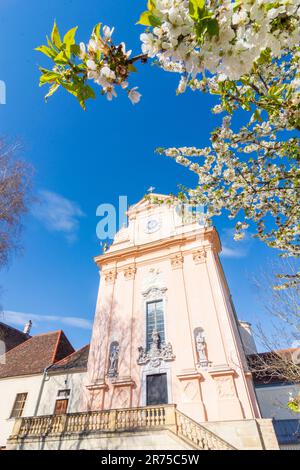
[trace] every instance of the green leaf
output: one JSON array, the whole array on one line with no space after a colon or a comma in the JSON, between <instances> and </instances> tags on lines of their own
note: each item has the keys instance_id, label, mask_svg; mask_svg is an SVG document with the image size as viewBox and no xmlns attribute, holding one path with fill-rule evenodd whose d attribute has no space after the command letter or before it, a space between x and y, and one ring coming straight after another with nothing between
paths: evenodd
<instances>
[{"instance_id":1,"label":"green leaf","mask_svg":"<svg viewBox=\"0 0 300 470\"><path fill-rule=\"evenodd\" d=\"M64 65L68 63L68 58L65 52L66 51L62 51L55 57L54 61L55 63L60 65Z\"/></svg>"},{"instance_id":2,"label":"green leaf","mask_svg":"<svg viewBox=\"0 0 300 470\"><path fill-rule=\"evenodd\" d=\"M137 71L136 67L132 64L129 64L128 69L130 72L137 72Z\"/></svg>"},{"instance_id":3,"label":"green leaf","mask_svg":"<svg viewBox=\"0 0 300 470\"><path fill-rule=\"evenodd\" d=\"M300 406L298 401L294 400L294 401L289 402L287 406L294 412L296 413L300 411Z\"/></svg>"},{"instance_id":4,"label":"green leaf","mask_svg":"<svg viewBox=\"0 0 300 470\"><path fill-rule=\"evenodd\" d=\"M99 40L101 37L100 31L102 23L98 23L94 28L93 31L93 33Z\"/></svg>"},{"instance_id":5,"label":"green leaf","mask_svg":"<svg viewBox=\"0 0 300 470\"><path fill-rule=\"evenodd\" d=\"M151 12L149 11L144 11L140 16L140 18L138 22L135 24L140 24L146 26L151 26L149 19L149 17L151 14Z\"/></svg>"},{"instance_id":6,"label":"green leaf","mask_svg":"<svg viewBox=\"0 0 300 470\"><path fill-rule=\"evenodd\" d=\"M261 110L257 109L256 109L252 116L250 121L253 122L259 120L257 121L262 122L261 114Z\"/></svg>"},{"instance_id":7,"label":"green leaf","mask_svg":"<svg viewBox=\"0 0 300 470\"><path fill-rule=\"evenodd\" d=\"M147 5L147 7L149 11L153 11L156 7L156 1L154 0L148 0Z\"/></svg>"},{"instance_id":8,"label":"green leaf","mask_svg":"<svg viewBox=\"0 0 300 470\"><path fill-rule=\"evenodd\" d=\"M51 38L52 42L59 50L62 45L62 42L60 36L56 23L57 22L54 22L53 31L52 29Z\"/></svg>"},{"instance_id":9,"label":"green leaf","mask_svg":"<svg viewBox=\"0 0 300 470\"><path fill-rule=\"evenodd\" d=\"M43 71L41 76L40 79L40 86L43 86L44 84L54 82L60 79L61 75L52 71L46 71ZM43 70L45 69L41 69L41 71Z\"/></svg>"},{"instance_id":10,"label":"green leaf","mask_svg":"<svg viewBox=\"0 0 300 470\"><path fill-rule=\"evenodd\" d=\"M161 20L157 17L153 15L150 15L149 18L150 23L152 27L156 27L161 25Z\"/></svg>"},{"instance_id":11,"label":"green leaf","mask_svg":"<svg viewBox=\"0 0 300 470\"><path fill-rule=\"evenodd\" d=\"M60 86L60 84L58 83L53 84L50 88L49 91L45 96L45 100L47 103L48 98L54 94Z\"/></svg>"},{"instance_id":12,"label":"green leaf","mask_svg":"<svg viewBox=\"0 0 300 470\"><path fill-rule=\"evenodd\" d=\"M217 36L219 35L219 26L218 21L214 18L212 18L207 21L207 31L210 37Z\"/></svg>"},{"instance_id":13,"label":"green leaf","mask_svg":"<svg viewBox=\"0 0 300 470\"><path fill-rule=\"evenodd\" d=\"M75 44L75 38L76 32L78 28L78 26L76 26L68 31L64 36L63 40L64 44L68 47L74 44Z\"/></svg>"},{"instance_id":14,"label":"green leaf","mask_svg":"<svg viewBox=\"0 0 300 470\"><path fill-rule=\"evenodd\" d=\"M201 14L201 11L205 9L205 0L190 0L189 3L189 12L191 17L196 20L199 18L199 14Z\"/></svg>"},{"instance_id":15,"label":"green leaf","mask_svg":"<svg viewBox=\"0 0 300 470\"><path fill-rule=\"evenodd\" d=\"M53 59L56 56L56 52L51 49L51 48L44 45L42 45L40 46L35 48L35 50L40 52L47 56L48 57Z\"/></svg>"},{"instance_id":16,"label":"green leaf","mask_svg":"<svg viewBox=\"0 0 300 470\"><path fill-rule=\"evenodd\" d=\"M80 48L79 45L75 44L74 44L70 46L70 53L76 56L79 56L80 52Z\"/></svg>"},{"instance_id":17,"label":"green leaf","mask_svg":"<svg viewBox=\"0 0 300 470\"><path fill-rule=\"evenodd\" d=\"M68 83L64 82L66 83L62 83L62 86L71 94L77 98L81 107L85 110L86 110L85 102L86 100L91 98L95 99L95 93L93 89L88 85L87 85L80 83Z\"/></svg>"},{"instance_id":18,"label":"green leaf","mask_svg":"<svg viewBox=\"0 0 300 470\"><path fill-rule=\"evenodd\" d=\"M155 27L161 25L161 20L155 16L153 15L151 11L144 11L141 15L139 21L135 24L140 24L146 26L150 26Z\"/></svg>"}]
</instances>

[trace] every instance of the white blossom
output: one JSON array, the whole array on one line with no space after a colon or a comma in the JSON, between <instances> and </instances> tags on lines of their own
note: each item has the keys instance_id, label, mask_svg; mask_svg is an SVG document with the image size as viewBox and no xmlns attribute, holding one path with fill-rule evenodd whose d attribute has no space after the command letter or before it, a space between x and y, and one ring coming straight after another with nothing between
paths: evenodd
<instances>
[{"instance_id":1,"label":"white blossom","mask_svg":"<svg viewBox=\"0 0 300 470\"><path fill-rule=\"evenodd\" d=\"M139 89L137 88L139 87L135 87L128 91L128 97L132 103L133 104L135 104L139 102L141 97L141 94L135 90Z\"/></svg>"}]
</instances>

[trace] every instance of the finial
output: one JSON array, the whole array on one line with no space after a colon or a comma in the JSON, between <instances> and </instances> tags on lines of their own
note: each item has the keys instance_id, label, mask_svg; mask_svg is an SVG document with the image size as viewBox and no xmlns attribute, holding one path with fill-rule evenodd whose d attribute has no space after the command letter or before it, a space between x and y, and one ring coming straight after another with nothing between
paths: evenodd
<instances>
[{"instance_id":1,"label":"finial","mask_svg":"<svg viewBox=\"0 0 300 470\"><path fill-rule=\"evenodd\" d=\"M152 194L153 192L156 188L152 186L150 186L147 191L149 194Z\"/></svg>"}]
</instances>

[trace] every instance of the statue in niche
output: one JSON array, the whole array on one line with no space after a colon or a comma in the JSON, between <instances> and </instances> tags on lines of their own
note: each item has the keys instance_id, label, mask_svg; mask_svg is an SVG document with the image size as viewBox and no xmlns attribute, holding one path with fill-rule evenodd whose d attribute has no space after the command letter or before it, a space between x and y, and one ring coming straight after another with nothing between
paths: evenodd
<instances>
[{"instance_id":1,"label":"statue in niche","mask_svg":"<svg viewBox=\"0 0 300 470\"><path fill-rule=\"evenodd\" d=\"M198 355L199 366L203 367L207 367L208 365L208 360L206 352L206 344L204 332L201 328L200 328L195 331L195 336L196 348Z\"/></svg>"},{"instance_id":2,"label":"statue in niche","mask_svg":"<svg viewBox=\"0 0 300 470\"><path fill-rule=\"evenodd\" d=\"M120 348L119 347L119 343L117 342L112 342L110 346L109 360L108 377L117 377L118 373L118 368L119 352Z\"/></svg>"}]
</instances>

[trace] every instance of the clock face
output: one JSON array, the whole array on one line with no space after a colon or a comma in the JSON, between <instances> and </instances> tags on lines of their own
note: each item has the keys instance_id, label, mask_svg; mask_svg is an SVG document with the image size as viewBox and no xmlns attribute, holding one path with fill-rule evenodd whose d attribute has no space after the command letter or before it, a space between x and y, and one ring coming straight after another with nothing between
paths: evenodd
<instances>
[{"instance_id":1,"label":"clock face","mask_svg":"<svg viewBox=\"0 0 300 470\"><path fill-rule=\"evenodd\" d=\"M153 233L159 229L160 228L160 224L158 220L156 219L151 219L147 221L145 230L147 234L148 233Z\"/></svg>"}]
</instances>

